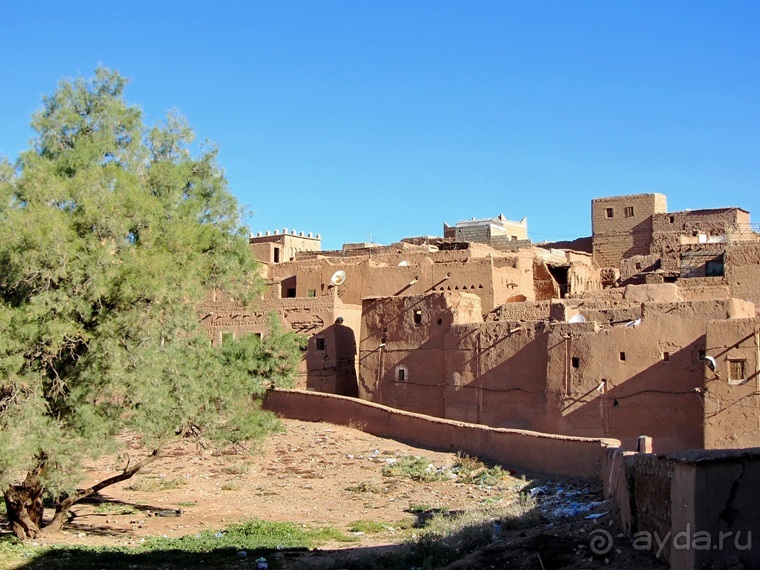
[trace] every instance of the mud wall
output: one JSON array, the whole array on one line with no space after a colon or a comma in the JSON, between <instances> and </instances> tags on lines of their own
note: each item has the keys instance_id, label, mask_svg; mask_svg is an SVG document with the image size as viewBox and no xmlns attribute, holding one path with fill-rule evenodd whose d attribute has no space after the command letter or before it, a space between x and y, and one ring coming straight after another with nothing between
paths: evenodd
<instances>
[{"instance_id":1,"label":"mud wall","mask_svg":"<svg viewBox=\"0 0 760 570\"><path fill-rule=\"evenodd\" d=\"M755 316L753 306L738 300L674 301L680 293L674 284L630 286L613 308L579 300L556 301L548 306L554 321L480 320L474 294L434 294L365 301L360 349L360 396L370 401L418 413L486 425L586 437L613 437L622 440L625 449L634 449L639 435L652 436L656 453L703 447L705 416L704 402L705 334L708 321ZM587 322L562 322L575 314L585 315ZM529 314L507 309L500 316L513 317ZM747 421L757 417L756 410L749 410Z\"/></svg>"},{"instance_id":2,"label":"mud wall","mask_svg":"<svg viewBox=\"0 0 760 570\"><path fill-rule=\"evenodd\" d=\"M652 241L652 217L655 213L667 211L666 198L663 194L639 194L633 195L603 198L592 200L593 257L600 267L618 267L622 259L636 255L649 255Z\"/></svg>"},{"instance_id":3,"label":"mud wall","mask_svg":"<svg viewBox=\"0 0 760 570\"><path fill-rule=\"evenodd\" d=\"M599 476L602 459L606 450L618 446L620 442L610 439L581 438L550 435L527 431L493 428L420 415L350 398L326 394L293 390L277 390L268 392L264 407L284 417L309 421L322 421L353 427L380 437L385 437L440 451L460 451L532 473L594 478Z\"/></svg>"},{"instance_id":4,"label":"mud wall","mask_svg":"<svg viewBox=\"0 0 760 570\"><path fill-rule=\"evenodd\" d=\"M750 301L760 306L760 244L754 243L746 243L727 246L725 256L725 277L733 297Z\"/></svg>"},{"instance_id":5,"label":"mud wall","mask_svg":"<svg viewBox=\"0 0 760 570\"><path fill-rule=\"evenodd\" d=\"M214 346L220 346L227 334L235 338L248 334L267 335L269 315L275 313L284 327L308 336L308 348L300 363L296 386L347 395L358 395L358 379L357 347L361 323L361 306L345 304L335 297L324 297L317 299L267 299L257 301L254 306L248 307L242 305L220 291L212 291L198 307L202 325Z\"/></svg>"},{"instance_id":6,"label":"mud wall","mask_svg":"<svg viewBox=\"0 0 760 570\"><path fill-rule=\"evenodd\" d=\"M715 360L715 371L705 365L704 391L702 396L704 403L704 447L709 449L751 447L760 445L760 433L757 428L760 415L760 319L756 318L709 321L707 327L707 355Z\"/></svg>"},{"instance_id":7,"label":"mud wall","mask_svg":"<svg viewBox=\"0 0 760 570\"><path fill-rule=\"evenodd\" d=\"M632 539L633 546L638 549L649 550L674 568L686 570L756 568L760 567L760 512L756 507L760 499L760 488L756 483L760 475L760 448L736 450L692 450L667 455L635 454L622 462L615 450L608 450L601 467L609 482L605 482L605 495L614 497L621 507L624 528Z\"/></svg>"}]
</instances>

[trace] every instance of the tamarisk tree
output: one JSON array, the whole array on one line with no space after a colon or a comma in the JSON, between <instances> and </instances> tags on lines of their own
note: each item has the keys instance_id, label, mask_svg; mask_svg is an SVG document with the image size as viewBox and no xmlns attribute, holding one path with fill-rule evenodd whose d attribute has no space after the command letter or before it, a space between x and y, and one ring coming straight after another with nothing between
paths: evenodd
<instances>
[{"instance_id":1,"label":"tamarisk tree","mask_svg":"<svg viewBox=\"0 0 760 570\"><path fill-rule=\"evenodd\" d=\"M0 161L0 478L11 528L19 538L35 537L44 529L60 529L72 504L114 483L127 479L161 455L161 448L176 438L201 435L210 442L245 442L263 436L275 421L254 401L271 384L288 384L298 364L300 338L275 326L262 340L252 335L215 350L199 326L198 303L209 289L220 287L242 302L251 302L262 286L249 250L239 208L216 161L215 147L189 151L193 135L185 120L173 112L157 127L145 127L140 109L126 103L122 96L126 80L116 72L100 67L92 79L64 80L33 117L34 140L14 164ZM115 476L82 489L84 462L119 450L119 433L137 433L152 452L131 460ZM43 499L53 502L56 515L43 524Z\"/></svg>"}]
</instances>

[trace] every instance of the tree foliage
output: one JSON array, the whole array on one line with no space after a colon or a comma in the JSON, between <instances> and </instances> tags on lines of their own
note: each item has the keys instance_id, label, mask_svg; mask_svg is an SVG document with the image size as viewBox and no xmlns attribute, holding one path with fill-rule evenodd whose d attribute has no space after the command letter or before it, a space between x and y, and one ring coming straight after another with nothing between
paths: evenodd
<instances>
[{"instance_id":1,"label":"tree foliage","mask_svg":"<svg viewBox=\"0 0 760 570\"><path fill-rule=\"evenodd\" d=\"M217 439L243 441L261 435L269 424L251 398L269 384L287 383L295 371L298 338L277 328L263 339L251 337L215 350L199 326L196 305L210 288L221 288L243 301L253 300L261 286L246 240L238 203L229 191L213 146L190 152L193 133L184 119L174 112L153 128L144 126L140 109L123 101L126 80L116 72L100 68L92 79L64 80L33 117L34 143L13 165L0 162L0 481L18 535L34 536L39 530L39 497L43 492L58 498L77 497L83 460L115 451L117 434L129 429L157 450L169 439L203 430Z\"/></svg>"}]
</instances>

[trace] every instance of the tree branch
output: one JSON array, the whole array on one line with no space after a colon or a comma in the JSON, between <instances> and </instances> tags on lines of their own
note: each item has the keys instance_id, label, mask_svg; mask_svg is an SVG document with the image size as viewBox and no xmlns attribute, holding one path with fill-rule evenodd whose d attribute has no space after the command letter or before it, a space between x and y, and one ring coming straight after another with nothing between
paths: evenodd
<instances>
[{"instance_id":1,"label":"tree branch","mask_svg":"<svg viewBox=\"0 0 760 570\"><path fill-rule=\"evenodd\" d=\"M128 461L127 465L121 473L103 480L85 489L78 489L76 493L67 497L58 503L54 517L49 524L45 526L45 530L49 530L55 532L60 530L63 526L64 518L72 506L81 500L88 497L113 484L129 479L146 466L157 459L161 456L160 449L155 449L153 452L141 461L130 467Z\"/></svg>"}]
</instances>

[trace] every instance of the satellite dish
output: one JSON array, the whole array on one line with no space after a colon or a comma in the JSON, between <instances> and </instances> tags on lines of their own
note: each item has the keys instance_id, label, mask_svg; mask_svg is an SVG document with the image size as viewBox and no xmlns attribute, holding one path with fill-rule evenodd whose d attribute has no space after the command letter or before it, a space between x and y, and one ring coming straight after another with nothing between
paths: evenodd
<instances>
[{"instance_id":1,"label":"satellite dish","mask_svg":"<svg viewBox=\"0 0 760 570\"><path fill-rule=\"evenodd\" d=\"M331 276L330 280L333 286L338 286L344 283L347 277L346 272L342 270L338 270Z\"/></svg>"},{"instance_id":2,"label":"satellite dish","mask_svg":"<svg viewBox=\"0 0 760 570\"><path fill-rule=\"evenodd\" d=\"M569 319L567 322L570 323L582 323L586 322L586 318L582 315L581 314L577 314Z\"/></svg>"},{"instance_id":3,"label":"satellite dish","mask_svg":"<svg viewBox=\"0 0 760 570\"><path fill-rule=\"evenodd\" d=\"M710 356L705 356L704 360L708 368L714 372L715 372L717 368L717 364L714 358Z\"/></svg>"},{"instance_id":4,"label":"satellite dish","mask_svg":"<svg viewBox=\"0 0 760 570\"><path fill-rule=\"evenodd\" d=\"M405 260L402 260L402 261L398 263L399 268L400 267L404 267L409 266L409 262Z\"/></svg>"}]
</instances>

